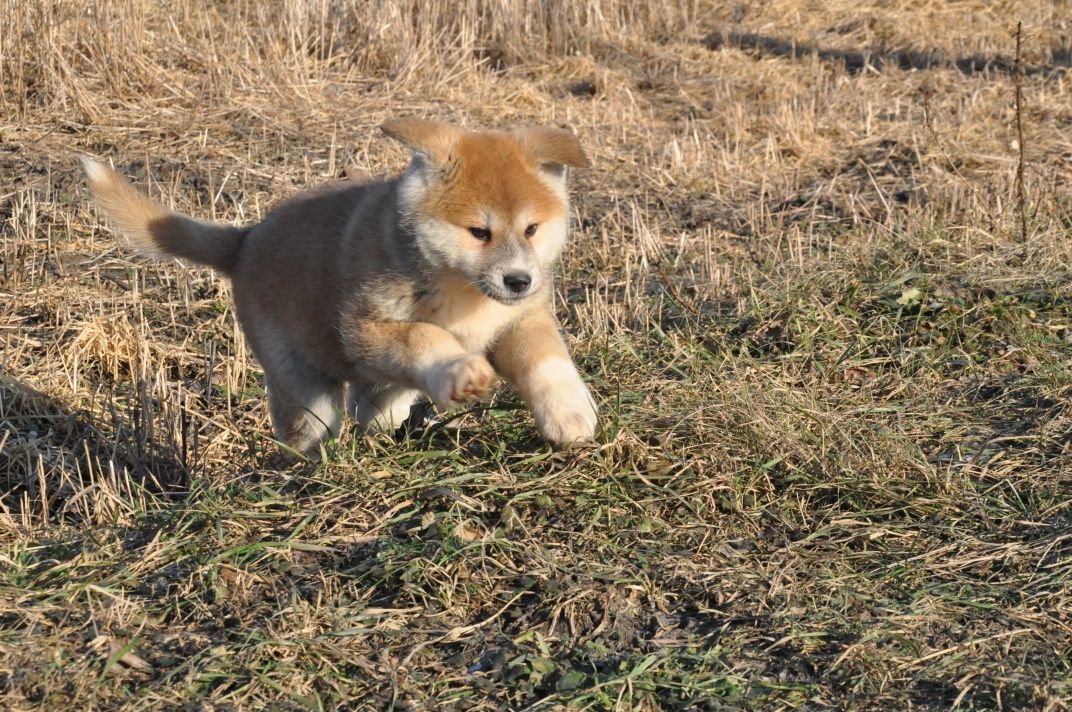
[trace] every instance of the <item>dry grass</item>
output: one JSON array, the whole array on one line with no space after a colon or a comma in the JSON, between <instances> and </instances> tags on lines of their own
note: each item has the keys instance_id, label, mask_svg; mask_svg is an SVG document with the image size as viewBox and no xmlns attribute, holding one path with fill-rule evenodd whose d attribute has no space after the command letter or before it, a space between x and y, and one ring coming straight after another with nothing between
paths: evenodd
<instances>
[{"instance_id":1,"label":"dry grass","mask_svg":"<svg viewBox=\"0 0 1072 712\"><path fill-rule=\"evenodd\" d=\"M1068 8L1049 2L746 3L583 1L467 4L344 0L263 2L14 0L0 9L0 699L6 709L334 709L1065 709L1072 694L1072 285L1072 78ZM396 440L343 436L320 465L284 463L269 440L258 369L239 338L225 284L209 272L132 258L97 221L72 157L83 151L108 158L177 208L222 220L253 220L291 191L345 174L398 171L405 156L373 127L400 113L445 118L471 125L569 124L579 132L597 167L575 179L577 230L563 270L559 309L606 416L598 448L552 454L509 392L448 428ZM1029 237L1020 240L1013 103L1014 29L1024 21L1024 128Z\"/></svg>"}]
</instances>

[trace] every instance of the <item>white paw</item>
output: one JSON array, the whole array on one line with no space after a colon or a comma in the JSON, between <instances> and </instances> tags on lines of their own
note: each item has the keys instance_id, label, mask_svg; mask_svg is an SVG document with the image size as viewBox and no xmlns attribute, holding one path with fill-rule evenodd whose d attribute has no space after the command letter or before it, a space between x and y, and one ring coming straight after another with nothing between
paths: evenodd
<instances>
[{"instance_id":1,"label":"white paw","mask_svg":"<svg viewBox=\"0 0 1072 712\"><path fill-rule=\"evenodd\" d=\"M557 445L567 445L578 441L591 440L595 434L597 423L596 406L586 386L571 362L565 359L554 359L543 362L536 367L530 405L538 430L545 439Z\"/></svg>"},{"instance_id":2,"label":"white paw","mask_svg":"<svg viewBox=\"0 0 1072 712\"><path fill-rule=\"evenodd\" d=\"M483 356L468 354L446 362L435 369L428 379L428 392L439 410L447 410L458 405L487 397L492 386L497 379L497 375L490 363Z\"/></svg>"},{"instance_id":3,"label":"white paw","mask_svg":"<svg viewBox=\"0 0 1072 712\"><path fill-rule=\"evenodd\" d=\"M367 433L393 433L410 417L412 407L420 394L416 391L393 386L359 386L355 384L352 388L350 409L360 427Z\"/></svg>"}]
</instances>

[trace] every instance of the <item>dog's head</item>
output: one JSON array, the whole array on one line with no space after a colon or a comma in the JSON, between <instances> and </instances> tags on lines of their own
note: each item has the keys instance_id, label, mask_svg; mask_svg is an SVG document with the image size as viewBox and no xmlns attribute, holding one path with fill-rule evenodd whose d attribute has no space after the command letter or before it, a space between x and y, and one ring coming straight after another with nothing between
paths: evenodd
<instances>
[{"instance_id":1,"label":"dog's head","mask_svg":"<svg viewBox=\"0 0 1072 712\"><path fill-rule=\"evenodd\" d=\"M413 119L396 119L383 124L382 131L409 147L414 159L400 181L399 193L400 209L422 255L431 268L460 272L487 296L505 304L517 303L538 292L550 277L550 272L565 242L568 225L568 201L566 187L566 167L585 167L589 163L575 136L565 129L531 128L505 132L466 132L449 124Z\"/></svg>"}]
</instances>

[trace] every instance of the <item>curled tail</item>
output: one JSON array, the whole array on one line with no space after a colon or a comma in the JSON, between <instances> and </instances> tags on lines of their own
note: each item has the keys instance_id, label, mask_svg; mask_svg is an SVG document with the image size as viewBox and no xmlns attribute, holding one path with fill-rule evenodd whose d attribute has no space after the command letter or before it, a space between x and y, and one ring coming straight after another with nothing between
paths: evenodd
<instances>
[{"instance_id":1,"label":"curled tail","mask_svg":"<svg viewBox=\"0 0 1072 712\"><path fill-rule=\"evenodd\" d=\"M152 253L169 255L207 266L229 275L235 267L244 237L249 229L203 222L173 212L145 196L112 169L85 156L82 161L96 203L107 215L112 223L140 250Z\"/></svg>"}]
</instances>

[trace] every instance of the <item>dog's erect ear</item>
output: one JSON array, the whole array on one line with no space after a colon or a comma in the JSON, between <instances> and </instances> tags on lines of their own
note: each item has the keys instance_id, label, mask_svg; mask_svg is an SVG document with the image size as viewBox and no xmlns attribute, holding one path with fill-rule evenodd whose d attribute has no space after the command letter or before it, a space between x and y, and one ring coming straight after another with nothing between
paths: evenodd
<instances>
[{"instance_id":1,"label":"dog's erect ear","mask_svg":"<svg viewBox=\"0 0 1072 712\"><path fill-rule=\"evenodd\" d=\"M387 135L401 142L413 152L425 158L433 164L440 165L446 162L461 132L457 127L446 123L413 118L391 119L380 126L381 130Z\"/></svg>"},{"instance_id":2,"label":"dog's erect ear","mask_svg":"<svg viewBox=\"0 0 1072 712\"><path fill-rule=\"evenodd\" d=\"M571 130L543 127L534 127L514 131L513 135L529 158L538 165L556 173L562 173L565 166L579 168L587 167L591 165L578 140Z\"/></svg>"}]
</instances>

